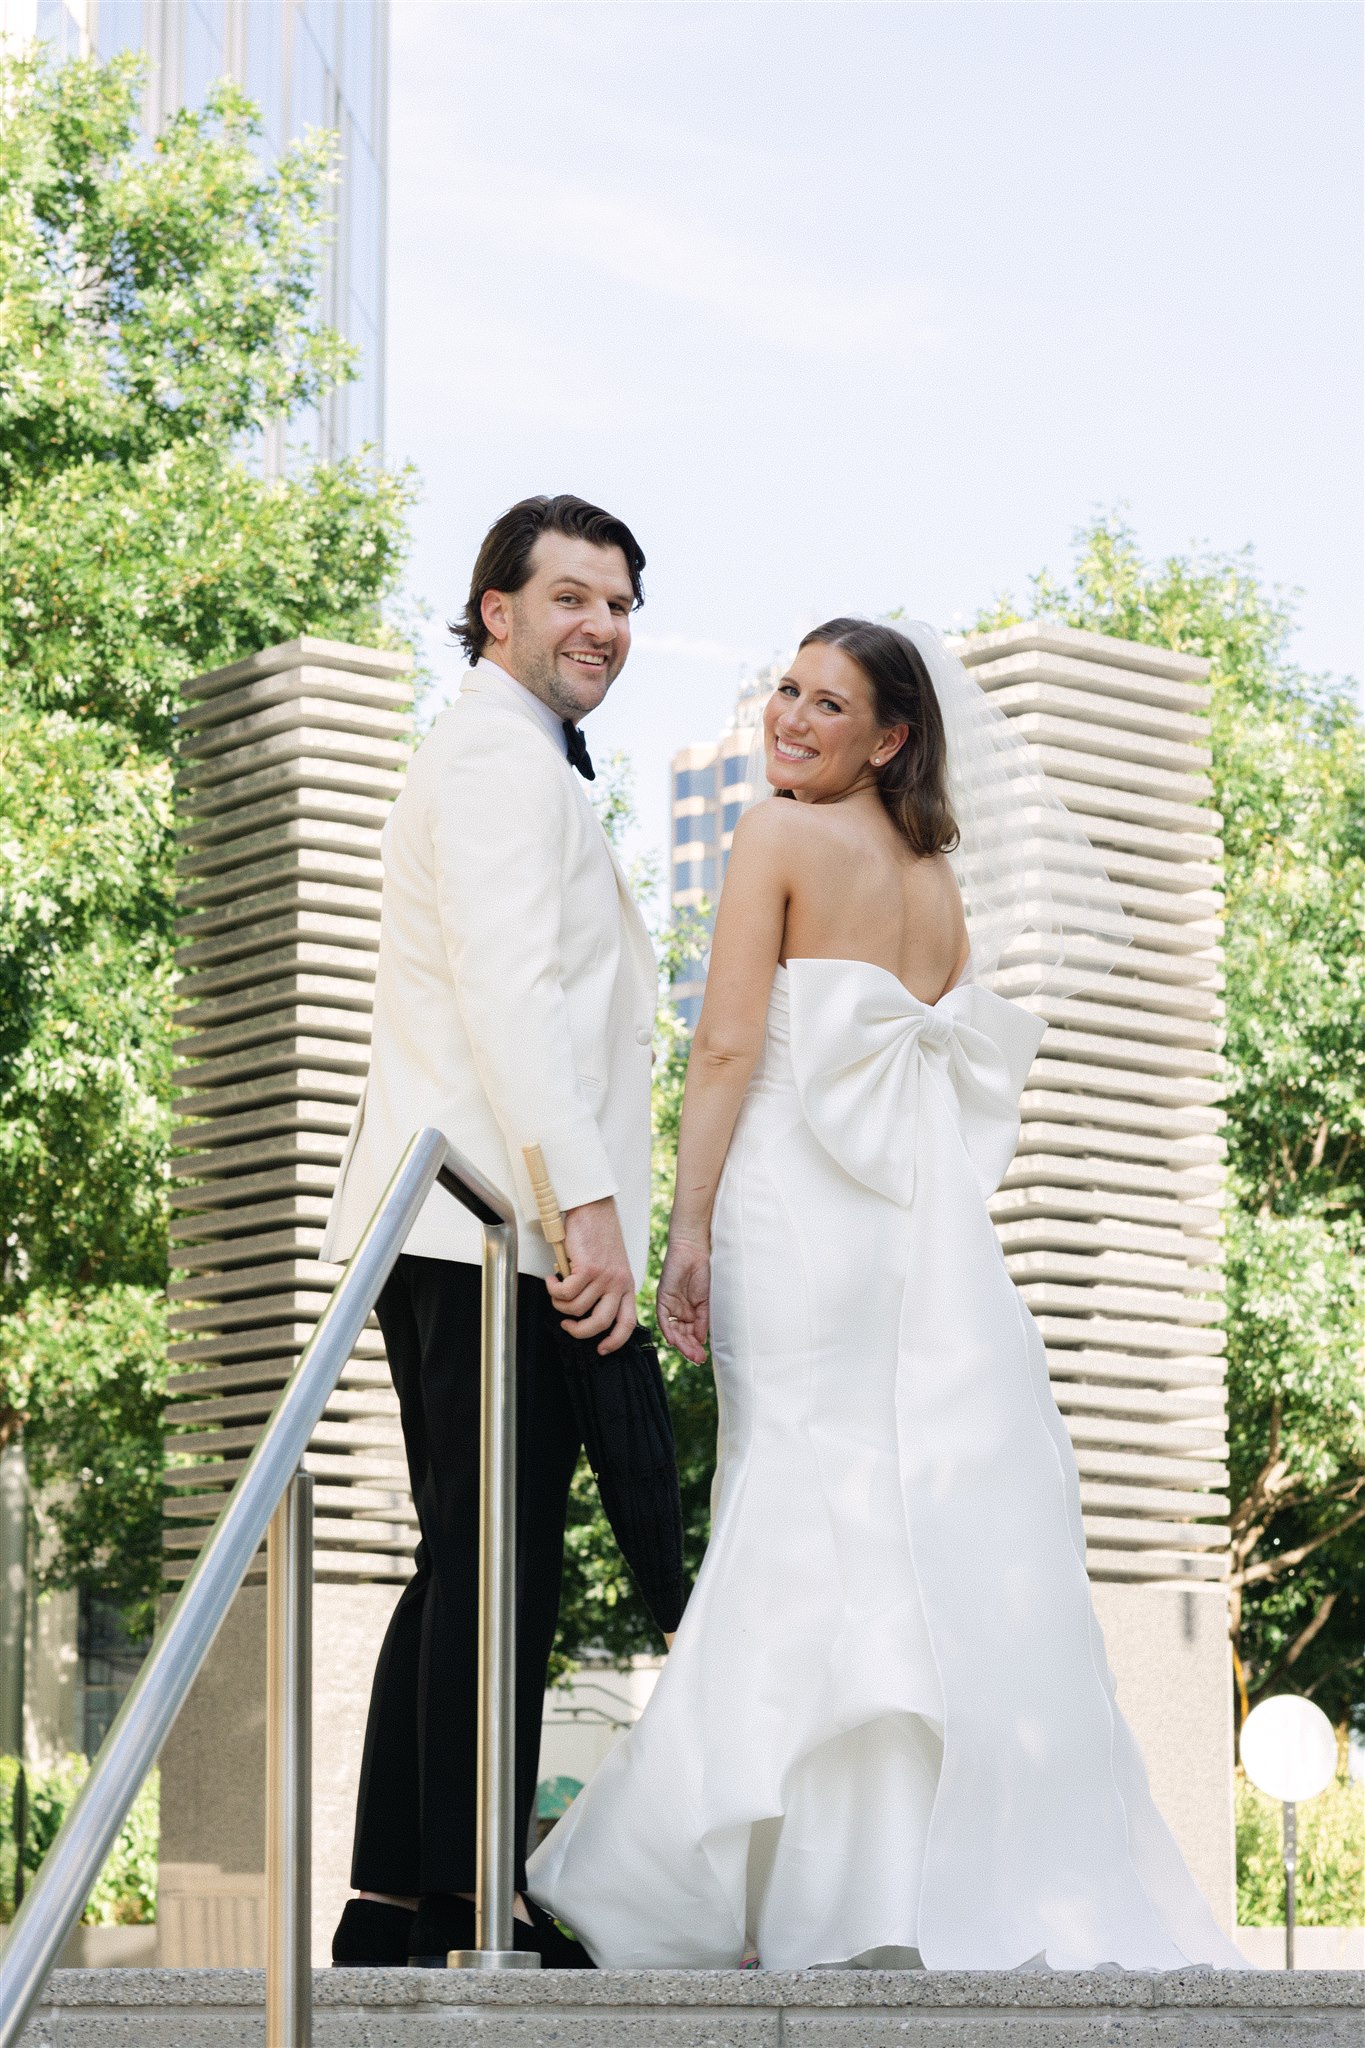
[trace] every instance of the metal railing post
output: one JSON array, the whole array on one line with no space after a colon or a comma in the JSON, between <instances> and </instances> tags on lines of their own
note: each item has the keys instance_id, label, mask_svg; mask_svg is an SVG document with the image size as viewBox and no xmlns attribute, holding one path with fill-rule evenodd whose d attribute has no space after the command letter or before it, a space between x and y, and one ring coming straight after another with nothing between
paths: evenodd
<instances>
[{"instance_id":1,"label":"metal railing post","mask_svg":"<svg viewBox=\"0 0 1365 2048\"><path fill-rule=\"evenodd\" d=\"M272 1517L267 1534L266 1985L266 2048L311 2048L311 1859L313 1478L296 1471Z\"/></svg>"}]
</instances>

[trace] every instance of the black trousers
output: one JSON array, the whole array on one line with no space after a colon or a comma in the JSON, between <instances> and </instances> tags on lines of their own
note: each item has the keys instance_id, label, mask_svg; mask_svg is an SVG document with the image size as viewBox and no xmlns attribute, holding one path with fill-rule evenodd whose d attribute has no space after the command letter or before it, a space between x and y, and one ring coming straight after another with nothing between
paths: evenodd
<instances>
[{"instance_id":1,"label":"black trousers","mask_svg":"<svg viewBox=\"0 0 1365 2048\"><path fill-rule=\"evenodd\" d=\"M362 1764L352 1874L354 1888L404 1896L475 1889L481 1273L474 1265L401 1254L376 1308L399 1401L412 1490L420 1528L414 1575L392 1615L375 1672ZM558 1618L567 1499L581 1444L551 1337L551 1308L543 1279L524 1275L518 1281L518 1473L515 1817L518 1889L524 1885L525 1846L536 1789L545 1680Z\"/></svg>"}]
</instances>

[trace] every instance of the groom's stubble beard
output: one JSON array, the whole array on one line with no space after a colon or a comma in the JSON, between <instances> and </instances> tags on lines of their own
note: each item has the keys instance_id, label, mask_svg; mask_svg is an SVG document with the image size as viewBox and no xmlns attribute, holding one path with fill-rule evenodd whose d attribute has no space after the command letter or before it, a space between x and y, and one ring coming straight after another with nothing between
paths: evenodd
<instances>
[{"instance_id":1,"label":"groom's stubble beard","mask_svg":"<svg viewBox=\"0 0 1365 2048\"><path fill-rule=\"evenodd\" d=\"M529 652L520 659L516 669L517 680L548 704L559 717L576 721L586 713L559 676L554 657L539 651Z\"/></svg>"},{"instance_id":2,"label":"groom's stubble beard","mask_svg":"<svg viewBox=\"0 0 1365 2048\"><path fill-rule=\"evenodd\" d=\"M625 653L609 658L605 671L605 685L600 696L586 704L580 701L572 686L560 675L555 655L539 649L528 651L517 671L517 679L552 708L558 716L576 722L587 715L600 704L625 663Z\"/></svg>"},{"instance_id":3,"label":"groom's stubble beard","mask_svg":"<svg viewBox=\"0 0 1365 2048\"><path fill-rule=\"evenodd\" d=\"M523 686L539 697L561 718L576 723L598 707L623 668L629 652L629 640L623 649L618 644L608 656L602 692L587 704L581 702L569 681L562 676L557 665L557 651L536 642L530 637L517 634L507 649L509 670Z\"/></svg>"}]
</instances>

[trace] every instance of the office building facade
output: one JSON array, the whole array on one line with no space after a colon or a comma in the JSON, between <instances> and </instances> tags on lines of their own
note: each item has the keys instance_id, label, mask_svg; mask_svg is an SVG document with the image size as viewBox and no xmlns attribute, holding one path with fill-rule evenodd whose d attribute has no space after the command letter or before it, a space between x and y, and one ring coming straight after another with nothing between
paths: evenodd
<instances>
[{"instance_id":1,"label":"office building facade","mask_svg":"<svg viewBox=\"0 0 1365 2048\"><path fill-rule=\"evenodd\" d=\"M735 826L752 790L748 778L752 746L765 704L782 669L775 664L742 681L733 715L718 740L688 744L673 756L670 775L671 854L670 899L674 912L702 918L709 929L727 863ZM704 987L704 961L696 960L671 990L674 1004L689 1030L697 1023Z\"/></svg>"},{"instance_id":2,"label":"office building facade","mask_svg":"<svg viewBox=\"0 0 1365 2048\"><path fill-rule=\"evenodd\" d=\"M383 442L386 237L388 0L0 0L0 30L13 41L38 37L60 58L139 52L147 66L143 119L148 134L158 134L177 109L199 107L215 81L231 76L260 107L264 153L270 160L310 128L333 129L340 139L340 176L333 189L322 285L323 316L359 350L359 378L327 396L316 411L291 423L287 439L276 429L266 440L262 458L268 472L277 473L294 451L328 460Z\"/></svg>"}]
</instances>

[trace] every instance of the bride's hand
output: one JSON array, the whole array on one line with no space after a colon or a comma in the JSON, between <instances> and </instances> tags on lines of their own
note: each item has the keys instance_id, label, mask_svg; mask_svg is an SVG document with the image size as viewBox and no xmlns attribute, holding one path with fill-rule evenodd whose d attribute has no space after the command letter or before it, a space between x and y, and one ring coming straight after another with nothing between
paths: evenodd
<instances>
[{"instance_id":1,"label":"bride's hand","mask_svg":"<svg viewBox=\"0 0 1365 2048\"><path fill-rule=\"evenodd\" d=\"M659 1327L667 1342L694 1364L704 1363L709 1321L710 1256L708 1246L692 1242L671 1240L665 1257L657 1293L656 1311Z\"/></svg>"}]
</instances>

